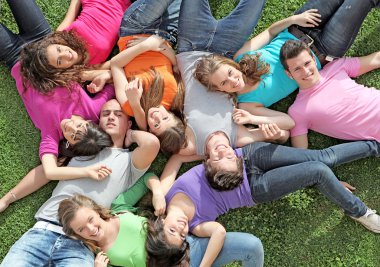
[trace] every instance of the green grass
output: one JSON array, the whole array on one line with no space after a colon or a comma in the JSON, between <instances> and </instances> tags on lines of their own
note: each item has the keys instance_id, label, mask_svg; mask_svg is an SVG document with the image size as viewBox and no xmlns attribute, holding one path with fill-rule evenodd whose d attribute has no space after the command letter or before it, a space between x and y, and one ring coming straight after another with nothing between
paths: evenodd
<instances>
[{"instance_id":1,"label":"green grass","mask_svg":"<svg viewBox=\"0 0 380 267\"><path fill-rule=\"evenodd\" d=\"M233 210L219 219L229 231L241 231L253 233L261 239L264 245L266 266L380 266L380 236L369 232L346 216L336 207L314 189L306 189L290 195L281 200L256 207ZM1 64L0 74L0 196L4 195L10 189L32 168L38 164L39 131L35 129L27 114L7 68ZM4 213L0 214L0 260L4 257L12 244L35 223L33 217L39 207L50 195L56 183L52 183L32 195L11 205ZM358 188L356 194L371 208L380 209L380 196L379 189L380 163L378 159L366 159L334 169L339 178L347 181ZM365 55L379 50L380 10L375 10L368 16L348 55ZM268 0L263 15L254 33L258 33L275 21L290 15L305 2L301 0L290 0L284 1ZM39 0L38 2L52 27L55 28L63 18L70 0ZM211 0L214 15L219 18L225 15L233 8L235 1L221 0ZM323 148L340 142L312 132L310 138L311 148ZM380 71L375 71L358 79L360 83L380 88ZM15 30L16 26L5 2L1 1L1 12L0 21ZM293 102L294 94L274 106L274 108L284 111ZM152 167L158 175L162 170L166 160L161 154ZM186 165L181 171L188 169L191 165Z\"/></svg>"}]
</instances>

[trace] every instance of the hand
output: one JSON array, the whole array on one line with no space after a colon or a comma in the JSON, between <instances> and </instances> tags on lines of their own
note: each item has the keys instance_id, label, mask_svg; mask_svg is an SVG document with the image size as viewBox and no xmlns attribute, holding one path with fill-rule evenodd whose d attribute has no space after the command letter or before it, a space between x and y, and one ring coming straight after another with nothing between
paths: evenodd
<instances>
[{"instance_id":1,"label":"hand","mask_svg":"<svg viewBox=\"0 0 380 267\"><path fill-rule=\"evenodd\" d=\"M132 136L133 131L132 129L128 129L126 135L124 143L125 147L129 147L132 143L134 143Z\"/></svg>"},{"instance_id":2,"label":"hand","mask_svg":"<svg viewBox=\"0 0 380 267\"><path fill-rule=\"evenodd\" d=\"M314 27L318 26L321 21L321 15L319 14L317 9L310 9L300 14L296 15L293 16L294 22L294 24L296 24L303 27Z\"/></svg>"},{"instance_id":3,"label":"hand","mask_svg":"<svg viewBox=\"0 0 380 267\"><path fill-rule=\"evenodd\" d=\"M161 192L157 192L153 193L152 202L153 206L155 210L154 213L156 216L163 215L165 212L166 207L166 203L165 198L162 192L160 191Z\"/></svg>"},{"instance_id":4,"label":"hand","mask_svg":"<svg viewBox=\"0 0 380 267\"><path fill-rule=\"evenodd\" d=\"M281 138L282 137L282 130L276 125L278 124L271 123L269 124L261 124L260 123L259 128L262 132L265 138L269 140L276 140Z\"/></svg>"},{"instance_id":5,"label":"hand","mask_svg":"<svg viewBox=\"0 0 380 267\"><path fill-rule=\"evenodd\" d=\"M104 72L95 77L89 85L87 85L87 90L91 93L96 93L102 90L107 81L111 79L111 76L109 72Z\"/></svg>"},{"instance_id":6,"label":"hand","mask_svg":"<svg viewBox=\"0 0 380 267\"><path fill-rule=\"evenodd\" d=\"M108 263L109 263L109 259L103 251L100 251L96 256L95 258L94 267L107 267Z\"/></svg>"},{"instance_id":7,"label":"hand","mask_svg":"<svg viewBox=\"0 0 380 267\"><path fill-rule=\"evenodd\" d=\"M139 78L137 78L127 84L125 88L125 92L126 96L128 99L129 103L131 106L135 106L140 105L140 101L142 96L143 90L142 82L141 81Z\"/></svg>"},{"instance_id":8,"label":"hand","mask_svg":"<svg viewBox=\"0 0 380 267\"><path fill-rule=\"evenodd\" d=\"M86 168L88 172L88 176L93 179L95 180L99 180L100 181L104 179L110 174L112 173L112 170L107 167L107 166L99 164L95 164L87 167Z\"/></svg>"},{"instance_id":9,"label":"hand","mask_svg":"<svg viewBox=\"0 0 380 267\"><path fill-rule=\"evenodd\" d=\"M345 186L345 189L352 193L352 192L356 190L356 188L348 183L343 181L340 181L341 184L344 188Z\"/></svg>"},{"instance_id":10,"label":"hand","mask_svg":"<svg viewBox=\"0 0 380 267\"><path fill-rule=\"evenodd\" d=\"M253 115L247 111L242 109L235 108L232 116L235 123L241 125L248 124L252 123L252 117Z\"/></svg>"}]
</instances>

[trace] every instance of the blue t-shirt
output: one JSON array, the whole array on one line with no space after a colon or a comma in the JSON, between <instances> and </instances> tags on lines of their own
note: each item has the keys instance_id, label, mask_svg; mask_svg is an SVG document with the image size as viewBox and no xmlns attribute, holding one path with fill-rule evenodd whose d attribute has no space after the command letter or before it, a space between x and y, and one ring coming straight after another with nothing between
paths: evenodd
<instances>
[{"instance_id":1,"label":"blue t-shirt","mask_svg":"<svg viewBox=\"0 0 380 267\"><path fill-rule=\"evenodd\" d=\"M217 217L227 212L231 209L248 206L253 206L254 204L252 199L251 192L244 166L244 176L243 181L239 186L232 190L226 191L217 191L210 186L205 176L205 170L203 164L194 167L179 177L166 195L166 203L169 203L175 194L182 193L189 197L195 206L195 215L189 223L190 232L199 224L210 221L215 221ZM238 157L242 157L242 149L236 149L235 152Z\"/></svg>"},{"instance_id":2,"label":"blue t-shirt","mask_svg":"<svg viewBox=\"0 0 380 267\"><path fill-rule=\"evenodd\" d=\"M261 53L260 60L270 65L270 70L268 74L263 75L259 85L255 90L242 94L238 94L238 102L253 102L260 103L267 107L275 103L284 98L298 88L298 84L287 76L283 67L280 61L280 50L283 44L288 40L298 40L295 36L289 33L287 29L280 33L268 44L259 50L251 51L241 54L236 59L237 63L247 54L249 55L259 53ZM316 60L318 69L321 69L321 65L317 57Z\"/></svg>"}]
</instances>

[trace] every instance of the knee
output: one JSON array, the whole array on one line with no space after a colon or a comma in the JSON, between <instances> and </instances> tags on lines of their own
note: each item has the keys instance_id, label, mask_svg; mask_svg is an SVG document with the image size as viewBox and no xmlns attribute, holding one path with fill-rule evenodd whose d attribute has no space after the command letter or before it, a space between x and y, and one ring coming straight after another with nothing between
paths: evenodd
<instances>
[{"instance_id":1,"label":"knee","mask_svg":"<svg viewBox=\"0 0 380 267\"><path fill-rule=\"evenodd\" d=\"M261 240L255 236L251 234L247 234L247 236L245 239L245 245L248 252L249 250L249 254L247 254L247 258L255 260L255 262L263 262L264 258L264 249Z\"/></svg>"},{"instance_id":2,"label":"knee","mask_svg":"<svg viewBox=\"0 0 380 267\"><path fill-rule=\"evenodd\" d=\"M316 161L310 161L307 167L307 172L316 175L320 180L324 180L330 178L333 173L331 169L324 163Z\"/></svg>"}]
</instances>

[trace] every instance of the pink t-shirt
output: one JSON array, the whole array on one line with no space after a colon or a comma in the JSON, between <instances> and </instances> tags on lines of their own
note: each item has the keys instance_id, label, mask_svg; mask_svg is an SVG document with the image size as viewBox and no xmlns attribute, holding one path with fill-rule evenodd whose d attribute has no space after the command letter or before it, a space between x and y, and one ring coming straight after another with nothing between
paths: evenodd
<instances>
[{"instance_id":1,"label":"pink t-shirt","mask_svg":"<svg viewBox=\"0 0 380 267\"><path fill-rule=\"evenodd\" d=\"M294 120L296 125L291 131L291 137L307 134L309 129L330 136L341 139L350 140L375 140L380 141L380 91L373 88L366 87L355 82L351 77L357 77L360 66L360 62L358 58L343 58L332 62L327 65L320 71L321 79L319 83L308 89L300 90L293 105L290 107L288 113Z\"/></svg>"},{"instance_id":2,"label":"pink t-shirt","mask_svg":"<svg viewBox=\"0 0 380 267\"><path fill-rule=\"evenodd\" d=\"M87 42L87 47L89 52L90 58L89 64L94 64L103 63L110 54L118 39L118 32L124 12L131 4L130 0L81 0L82 8L81 12L74 22L70 26L66 28L67 31L73 29Z\"/></svg>"},{"instance_id":3,"label":"pink t-shirt","mask_svg":"<svg viewBox=\"0 0 380 267\"><path fill-rule=\"evenodd\" d=\"M17 62L11 71L11 73L16 82L16 86L28 113L35 126L41 131L41 141L39 151L40 159L46 153L58 156L58 145L60 140L63 139L63 134L59 123L64 119L70 118L73 115L78 115L86 119L97 123L99 119L99 114L103 104L110 99L115 97L113 85L106 85L102 91L97 94L93 99L89 97L79 84L73 85L71 95L66 87L57 87L48 95L41 94L32 87L28 87L26 91L24 89L20 72L20 62Z\"/></svg>"}]
</instances>

